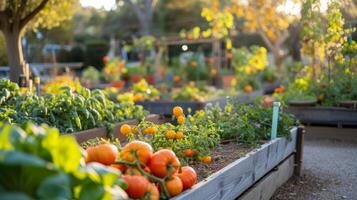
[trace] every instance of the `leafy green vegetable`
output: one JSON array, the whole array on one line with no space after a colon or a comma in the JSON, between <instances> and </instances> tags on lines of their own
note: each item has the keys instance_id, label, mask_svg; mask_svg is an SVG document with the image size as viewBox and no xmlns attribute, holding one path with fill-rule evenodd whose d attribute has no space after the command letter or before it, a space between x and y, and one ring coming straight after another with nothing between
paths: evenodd
<instances>
[{"instance_id":1,"label":"leafy green vegetable","mask_svg":"<svg viewBox=\"0 0 357 200\"><path fill-rule=\"evenodd\" d=\"M28 121L32 121L38 124L44 123L59 129L61 133L69 133L99 127L105 127L110 128L115 123L122 122L131 119L141 119L148 114L141 106L136 106L128 103L116 104L106 98L102 91L98 90L91 91L82 87L78 93L74 93L69 87L62 87L58 94L45 94L42 96L38 96L31 94L19 95L17 84L9 83L4 79L0 79L0 85L5 85L0 92L0 99L5 99L1 108L0 120L5 120L10 123L16 123L20 124Z\"/></svg>"},{"instance_id":2,"label":"leafy green vegetable","mask_svg":"<svg viewBox=\"0 0 357 200\"><path fill-rule=\"evenodd\" d=\"M60 136L59 130L45 126L36 126L30 123L24 124L21 128L15 125L3 124L0 123L0 194L5 199L106 199L110 199L114 196L118 199L123 199L127 198L126 193L120 188L125 186L121 180L119 171L102 165L98 163L85 165L81 154L81 150L73 137L69 136Z\"/></svg>"}]
</instances>

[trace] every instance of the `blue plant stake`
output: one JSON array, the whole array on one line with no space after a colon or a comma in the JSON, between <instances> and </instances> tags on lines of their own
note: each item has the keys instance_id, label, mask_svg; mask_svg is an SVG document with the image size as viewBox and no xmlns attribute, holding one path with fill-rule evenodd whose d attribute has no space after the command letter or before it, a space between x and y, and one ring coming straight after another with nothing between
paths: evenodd
<instances>
[{"instance_id":1,"label":"blue plant stake","mask_svg":"<svg viewBox=\"0 0 357 200\"><path fill-rule=\"evenodd\" d=\"M271 140L275 139L277 136L277 130L279 114L279 110L281 103L279 102L274 102L273 105L273 112L272 121L271 136Z\"/></svg>"}]
</instances>

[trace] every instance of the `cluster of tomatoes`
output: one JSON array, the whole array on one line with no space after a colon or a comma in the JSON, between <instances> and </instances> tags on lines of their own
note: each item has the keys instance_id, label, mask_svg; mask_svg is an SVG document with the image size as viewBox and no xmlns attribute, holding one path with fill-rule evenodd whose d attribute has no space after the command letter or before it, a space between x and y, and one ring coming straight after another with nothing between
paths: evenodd
<instances>
[{"instance_id":1,"label":"cluster of tomatoes","mask_svg":"<svg viewBox=\"0 0 357 200\"><path fill-rule=\"evenodd\" d=\"M122 179L127 183L127 187L125 190L130 198L137 199L166 199L177 195L181 193L185 190L192 187L197 182L197 175L194 169L188 166L181 166L180 162L174 152L168 149L162 149L156 152L153 152L153 148L147 143L140 141L134 141L125 145L121 151L119 152L116 146L107 143L87 148L86 162L97 162L119 169L123 174Z\"/></svg>"}]
</instances>

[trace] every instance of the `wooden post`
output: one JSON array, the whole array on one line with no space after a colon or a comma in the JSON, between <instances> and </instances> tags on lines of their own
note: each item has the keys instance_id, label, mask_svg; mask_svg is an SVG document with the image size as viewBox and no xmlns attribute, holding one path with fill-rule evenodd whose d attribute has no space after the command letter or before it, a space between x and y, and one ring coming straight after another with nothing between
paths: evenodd
<instances>
[{"instance_id":1,"label":"wooden post","mask_svg":"<svg viewBox=\"0 0 357 200\"><path fill-rule=\"evenodd\" d=\"M296 176L300 176L302 175L303 163L304 144L304 142L305 126L300 126L298 127L297 136L296 149L295 164L295 168L294 173Z\"/></svg>"}]
</instances>

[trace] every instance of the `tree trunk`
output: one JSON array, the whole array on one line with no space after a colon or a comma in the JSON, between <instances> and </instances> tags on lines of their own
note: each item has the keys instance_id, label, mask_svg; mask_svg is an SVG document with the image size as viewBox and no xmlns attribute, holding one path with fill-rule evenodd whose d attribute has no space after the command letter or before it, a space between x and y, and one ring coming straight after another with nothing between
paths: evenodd
<instances>
[{"instance_id":1,"label":"tree trunk","mask_svg":"<svg viewBox=\"0 0 357 200\"><path fill-rule=\"evenodd\" d=\"M4 34L7 46L8 57L8 61L10 69L10 81L18 83L19 77L20 75L25 74L25 68L22 49L21 39L21 35L20 31L3 31Z\"/></svg>"}]
</instances>

